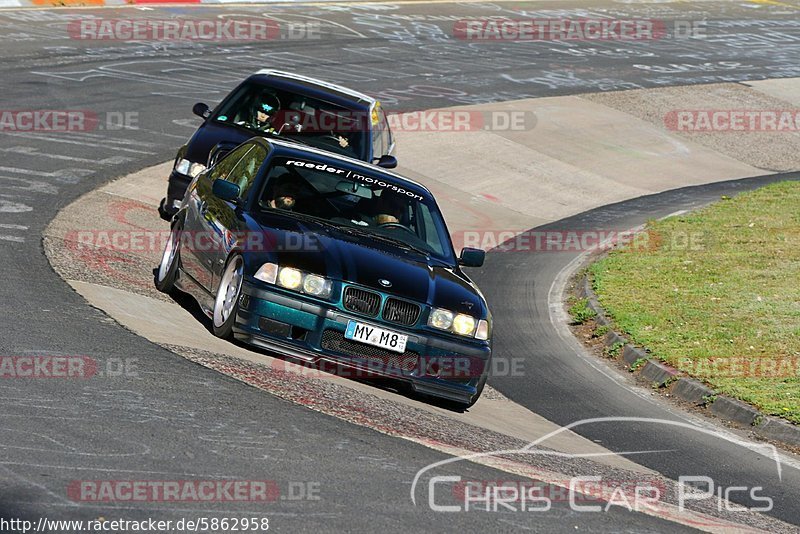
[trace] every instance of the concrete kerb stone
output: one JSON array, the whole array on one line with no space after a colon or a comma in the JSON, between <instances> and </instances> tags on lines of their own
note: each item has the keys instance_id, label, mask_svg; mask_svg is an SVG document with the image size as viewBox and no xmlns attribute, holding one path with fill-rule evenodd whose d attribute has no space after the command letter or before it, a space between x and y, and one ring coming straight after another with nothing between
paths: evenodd
<instances>
[{"instance_id":1,"label":"concrete kerb stone","mask_svg":"<svg viewBox=\"0 0 800 534\"><path fill-rule=\"evenodd\" d=\"M711 388L697 380L681 375L678 370L650 357L646 351L632 344L612 328L604 336L605 351L615 357L621 357L633 373L637 372L656 387L670 387L670 395L698 406L705 406L716 416L731 423L750 428L758 436L796 446L800 445L800 427L779 419L767 416L752 406L743 402L717 393ZM613 326L594 292L588 275L584 274L577 288L579 297L587 299L587 306L597 314L595 320L598 325ZM635 363L644 361L644 365L636 366Z\"/></svg>"}]
</instances>

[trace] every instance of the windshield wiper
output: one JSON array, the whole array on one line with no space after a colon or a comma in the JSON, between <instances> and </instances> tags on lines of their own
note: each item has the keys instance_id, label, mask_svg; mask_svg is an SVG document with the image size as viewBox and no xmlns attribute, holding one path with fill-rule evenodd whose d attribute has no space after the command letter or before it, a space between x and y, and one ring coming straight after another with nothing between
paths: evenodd
<instances>
[{"instance_id":1,"label":"windshield wiper","mask_svg":"<svg viewBox=\"0 0 800 534\"><path fill-rule=\"evenodd\" d=\"M430 258L429 252L425 251L425 250L398 239L368 231L360 228L342 225L336 225L342 230L353 235L363 235L378 241L391 244L409 250L414 251L425 256L426 258Z\"/></svg>"}]
</instances>

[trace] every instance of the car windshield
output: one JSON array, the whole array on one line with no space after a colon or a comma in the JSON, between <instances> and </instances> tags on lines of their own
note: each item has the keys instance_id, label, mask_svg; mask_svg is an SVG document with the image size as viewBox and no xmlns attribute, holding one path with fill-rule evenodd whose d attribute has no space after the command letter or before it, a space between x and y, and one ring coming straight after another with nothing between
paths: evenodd
<instances>
[{"instance_id":1,"label":"car windshield","mask_svg":"<svg viewBox=\"0 0 800 534\"><path fill-rule=\"evenodd\" d=\"M451 265L455 263L452 246L441 214L432 197L410 190L380 174L369 175L347 166L334 166L317 161L275 157L268 168L265 183L258 202L261 209L283 211L289 216L312 217L321 224L334 225L341 231L349 234L392 243L397 246L434 258Z\"/></svg>"},{"instance_id":2,"label":"car windshield","mask_svg":"<svg viewBox=\"0 0 800 534\"><path fill-rule=\"evenodd\" d=\"M277 135L297 140L315 147L362 160L366 158L369 137L368 118L366 113L347 109L327 102L302 95L277 89L261 83L251 82L243 85L227 100L212 119L216 122L234 125L259 133Z\"/></svg>"}]
</instances>

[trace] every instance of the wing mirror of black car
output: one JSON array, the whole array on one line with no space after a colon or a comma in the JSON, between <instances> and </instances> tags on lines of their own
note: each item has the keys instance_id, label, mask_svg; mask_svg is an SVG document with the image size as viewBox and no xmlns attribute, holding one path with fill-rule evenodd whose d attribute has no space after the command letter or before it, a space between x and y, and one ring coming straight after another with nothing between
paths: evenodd
<instances>
[{"instance_id":1,"label":"wing mirror of black car","mask_svg":"<svg viewBox=\"0 0 800 534\"><path fill-rule=\"evenodd\" d=\"M341 181L336 184L336 191L357 196L366 199L373 199L373 193L370 188L356 182Z\"/></svg>"},{"instance_id":2,"label":"wing mirror of black car","mask_svg":"<svg viewBox=\"0 0 800 534\"><path fill-rule=\"evenodd\" d=\"M212 193L217 197L225 201L233 202L235 204L239 204L239 199L240 189L238 185L223 179L217 179L213 182L212 189Z\"/></svg>"},{"instance_id":3,"label":"wing mirror of black car","mask_svg":"<svg viewBox=\"0 0 800 534\"><path fill-rule=\"evenodd\" d=\"M466 247L461 250L459 261L459 264L466 267L480 267L484 264L485 258L485 251L480 249Z\"/></svg>"},{"instance_id":4,"label":"wing mirror of black car","mask_svg":"<svg viewBox=\"0 0 800 534\"><path fill-rule=\"evenodd\" d=\"M193 107L193 113L201 118L206 119L210 116L210 110L209 106L204 103L196 103Z\"/></svg>"},{"instance_id":5,"label":"wing mirror of black car","mask_svg":"<svg viewBox=\"0 0 800 534\"><path fill-rule=\"evenodd\" d=\"M397 167L398 163L396 156L387 155L383 155L377 160L377 165L384 168L391 169Z\"/></svg>"}]
</instances>

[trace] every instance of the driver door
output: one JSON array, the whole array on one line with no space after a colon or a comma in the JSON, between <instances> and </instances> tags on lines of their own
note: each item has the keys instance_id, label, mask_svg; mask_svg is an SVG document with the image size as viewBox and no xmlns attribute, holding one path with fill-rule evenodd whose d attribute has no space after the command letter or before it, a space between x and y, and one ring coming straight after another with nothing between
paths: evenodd
<instances>
[{"instance_id":1,"label":"driver door","mask_svg":"<svg viewBox=\"0 0 800 534\"><path fill-rule=\"evenodd\" d=\"M190 186L190 193L184 229L190 235L189 246L182 247L183 270L205 289L211 291L213 278L213 264L214 258L213 249L220 246L221 241L217 230L210 222L209 208L216 198L212 192L212 185L215 179L227 177L236 165L254 145L246 144L239 147L228 154L216 165L207 171L200 174Z\"/></svg>"}]
</instances>

